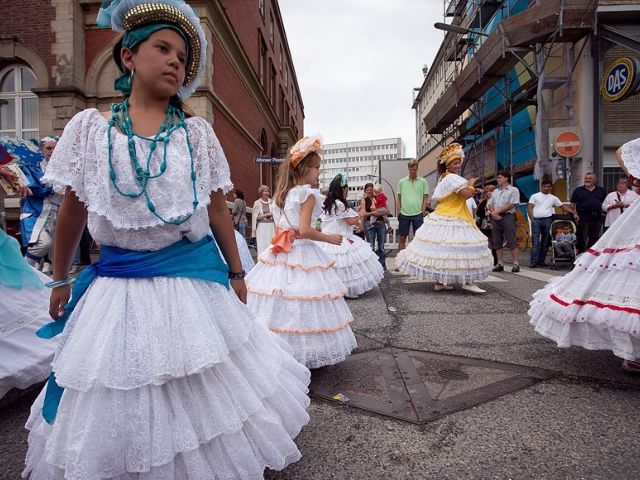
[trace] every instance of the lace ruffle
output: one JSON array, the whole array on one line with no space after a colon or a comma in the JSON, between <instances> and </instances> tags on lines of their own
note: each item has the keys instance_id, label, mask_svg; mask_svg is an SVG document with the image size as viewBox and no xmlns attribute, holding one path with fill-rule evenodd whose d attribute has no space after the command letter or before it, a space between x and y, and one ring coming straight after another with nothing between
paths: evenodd
<instances>
[{"instance_id":1,"label":"lace ruffle","mask_svg":"<svg viewBox=\"0 0 640 480\"><path fill-rule=\"evenodd\" d=\"M91 213L106 218L115 229L140 229L163 225L162 221L148 210L145 197L134 198L125 197L117 193L111 181L108 162L107 121L97 109L87 109L74 116L67 125L49 164L43 181L53 186L59 192L70 186ZM149 183L148 191L158 213L168 220L181 219L193 211L193 194L191 184L191 162L185 132L178 129L171 137L167 150L167 170L165 174ZM211 191L221 190L226 193L232 188L228 164L218 140L209 124L198 116L187 119L189 139L193 149L194 168L197 175L196 191L199 209L203 209L209 204ZM125 192L137 192L140 188L135 181L128 149L127 138L114 128L111 134L112 160L119 188ZM139 159L146 159L150 150L150 142L136 138L136 150ZM159 172L163 149L160 145L151 156L150 172Z\"/></svg>"},{"instance_id":2,"label":"lace ruffle","mask_svg":"<svg viewBox=\"0 0 640 480\"><path fill-rule=\"evenodd\" d=\"M640 138L636 139L626 143L622 147L622 159L625 166L630 174L636 178L640 178Z\"/></svg>"},{"instance_id":3,"label":"lace ruffle","mask_svg":"<svg viewBox=\"0 0 640 480\"><path fill-rule=\"evenodd\" d=\"M439 282L447 284L456 283L469 283L482 280L489 276L493 265L491 252L488 247L486 238L482 233L467 222L456 218L439 215L434 213L426 217L423 225L419 228L413 241L401 252L396 256L396 265L400 271L423 280Z\"/></svg>"},{"instance_id":4,"label":"lace ruffle","mask_svg":"<svg viewBox=\"0 0 640 480\"><path fill-rule=\"evenodd\" d=\"M308 421L307 409L309 402L307 395L308 371L292 360L283 368L271 370L263 366L259 372L239 372L222 376L215 368L192 376L171 380L165 384L130 390L112 390L98 385L85 393L66 389L54 425L45 424L40 415L43 393L36 402L27 424L30 448L26 461L32 480L61 478L88 479L117 478L155 480L165 478L260 478L265 467L280 469L301 457L292 439ZM265 375L263 391L256 389L256 377Z\"/></svg>"},{"instance_id":5,"label":"lace ruffle","mask_svg":"<svg viewBox=\"0 0 640 480\"><path fill-rule=\"evenodd\" d=\"M362 294L374 288L380 283L384 276L384 271L377 257L368 244L358 237L354 235L344 238L342 244L338 246L326 243L317 243L327 255L335 260L335 272L347 288L348 295L354 296Z\"/></svg>"},{"instance_id":6,"label":"lace ruffle","mask_svg":"<svg viewBox=\"0 0 640 480\"><path fill-rule=\"evenodd\" d=\"M160 385L169 379L194 374L225 361L229 356L249 352L249 357L240 359L250 371L256 368L255 361L261 357L277 356L276 347L272 340L254 341L250 335L262 337L267 333L252 332L255 321L249 311L234 294L218 284L186 278L155 277L150 279L129 279L99 278L93 283L79 303L62 335L60 351L56 355L54 367L59 385L86 392L95 382L111 388L129 389L151 384ZM84 358L92 358L91 363L83 362Z\"/></svg>"},{"instance_id":7,"label":"lace ruffle","mask_svg":"<svg viewBox=\"0 0 640 480\"><path fill-rule=\"evenodd\" d=\"M453 193L457 192L461 189L468 185L468 180L456 174L450 173L441 178L436 187L433 194L433 200L440 200L444 198Z\"/></svg>"}]
</instances>

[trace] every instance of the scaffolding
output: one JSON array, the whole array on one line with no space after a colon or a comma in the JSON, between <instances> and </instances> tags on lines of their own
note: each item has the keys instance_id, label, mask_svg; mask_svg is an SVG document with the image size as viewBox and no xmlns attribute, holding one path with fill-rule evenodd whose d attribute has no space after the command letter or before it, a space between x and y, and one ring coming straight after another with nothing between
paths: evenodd
<instances>
[{"instance_id":1,"label":"scaffolding","mask_svg":"<svg viewBox=\"0 0 640 480\"><path fill-rule=\"evenodd\" d=\"M462 143L467 153L463 170L485 180L495 174L495 168L489 168L487 154L490 146L493 150L493 166L497 165L498 157L508 158L508 169L514 173L514 157L520 150L533 148L533 160L517 166L522 170L531 169L536 160L549 159L548 145L545 139L548 128L573 121L574 115L571 103L572 75L576 65L573 58L573 44L589 33L594 21L596 4L595 0L564 0L546 1L510 0L506 1L486 0L445 0L443 12L445 22L462 29L466 34L447 32L444 42L445 93L423 119L427 133L441 135L440 144L451 141ZM535 106L535 145L513 145L523 127L514 122L521 111ZM564 102L568 111L560 118L550 118L545 107L544 90L556 90L560 86L566 86ZM545 66L559 48L564 49L566 74L558 77L544 76Z\"/></svg>"}]
</instances>

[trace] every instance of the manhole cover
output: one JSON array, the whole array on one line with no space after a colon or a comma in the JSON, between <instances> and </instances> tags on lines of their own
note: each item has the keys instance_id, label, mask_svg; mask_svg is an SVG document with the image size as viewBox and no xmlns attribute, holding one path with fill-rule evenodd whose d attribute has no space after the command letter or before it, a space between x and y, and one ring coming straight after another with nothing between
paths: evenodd
<instances>
[{"instance_id":1,"label":"manhole cover","mask_svg":"<svg viewBox=\"0 0 640 480\"><path fill-rule=\"evenodd\" d=\"M454 412L476 405L556 376L559 372L490 361L435 353L386 347L352 355L340 364L314 371L311 386L312 395L341 404L363 409L414 423L424 423Z\"/></svg>"},{"instance_id":2,"label":"manhole cover","mask_svg":"<svg viewBox=\"0 0 640 480\"><path fill-rule=\"evenodd\" d=\"M463 381L469 379L469 375L462 370L454 369L447 370L441 370L437 372L439 376L445 379L452 380L458 380Z\"/></svg>"}]
</instances>

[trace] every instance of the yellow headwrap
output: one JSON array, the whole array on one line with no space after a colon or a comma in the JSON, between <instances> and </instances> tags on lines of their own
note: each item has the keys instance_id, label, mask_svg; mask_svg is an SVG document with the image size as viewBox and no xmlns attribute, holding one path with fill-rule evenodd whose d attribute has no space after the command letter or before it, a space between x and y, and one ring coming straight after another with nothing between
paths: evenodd
<instances>
[{"instance_id":1,"label":"yellow headwrap","mask_svg":"<svg viewBox=\"0 0 640 480\"><path fill-rule=\"evenodd\" d=\"M441 152L439 156L439 164L443 164L447 166L451 163L456 160L464 160L464 152L461 145L457 143L452 143Z\"/></svg>"}]
</instances>

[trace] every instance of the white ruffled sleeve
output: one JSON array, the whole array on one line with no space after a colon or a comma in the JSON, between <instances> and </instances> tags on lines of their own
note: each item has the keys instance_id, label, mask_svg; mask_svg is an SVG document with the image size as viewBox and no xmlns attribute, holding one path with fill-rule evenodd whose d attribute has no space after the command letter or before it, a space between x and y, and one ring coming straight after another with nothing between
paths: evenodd
<instances>
[{"instance_id":1,"label":"white ruffled sleeve","mask_svg":"<svg viewBox=\"0 0 640 480\"><path fill-rule=\"evenodd\" d=\"M296 202L294 207L297 213L300 214L302 204L311 196L313 196L315 200L313 211L313 216L312 220L314 220L322 215L322 207L324 199L320 193L319 189L315 189L306 184L295 188L293 198L286 200Z\"/></svg>"},{"instance_id":2,"label":"white ruffled sleeve","mask_svg":"<svg viewBox=\"0 0 640 480\"><path fill-rule=\"evenodd\" d=\"M197 173L202 180L199 184L199 188L205 189L205 194L215 191L220 190L225 194L234 188L230 178L229 165L220 143L210 124L201 117L192 117L189 122L191 126L189 130L191 144L192 144Z\"/></svg>"},{"instance_id":3,"label":"white ruffled sleeve","mask_svg":"<svg viewBox=\"0 0 640 480\"><path fill-rule=\"evenodd\" d=\"M640 138L636 139L626 143L622 147L622 158L623 162L629 173L636 178L640 178Z\"/></svg>"},{"instance_id":4,"label":"white ruffled sleeve","mask_svg":"<svg viewBox=\"0 0 640 480\"><path fill-rule=\"evenodd\" d=\"M86 202L85 181L85 173L88 167L87 163L88 159L87 151L89 135L92 130L91 126L96 116L101 114L95 109L87 109L77 114L68 122L47 166L42 182L52 186L56 192L63 193L69 186L81 201ZM95 149L95 144L91 148Z\"/></svg>"},{"instance_id":5,"label":"white ruffled sleeve","mask_svg":"<svg viewBox=\"0 0 640 480\"><path fill-rule=\"evenodd\" d=\"M433 200L440 200L448 196L453 193L456 193L467 186L468 186L468 180L456 174L448 174L440 180L435 189L433 195Z\"/></svg>"},{"instance_id":6,"label":"white ruffled sleeve","mask_svg":"<svg viewBox=\"0 0 640 480\"><path fill-rule=\"evenodd\" d=\"M336 200L336 216L339 218L349 218L358 217L358 213L352 209L347 207L342 201Z\"/></svg>"}]
</instances>

